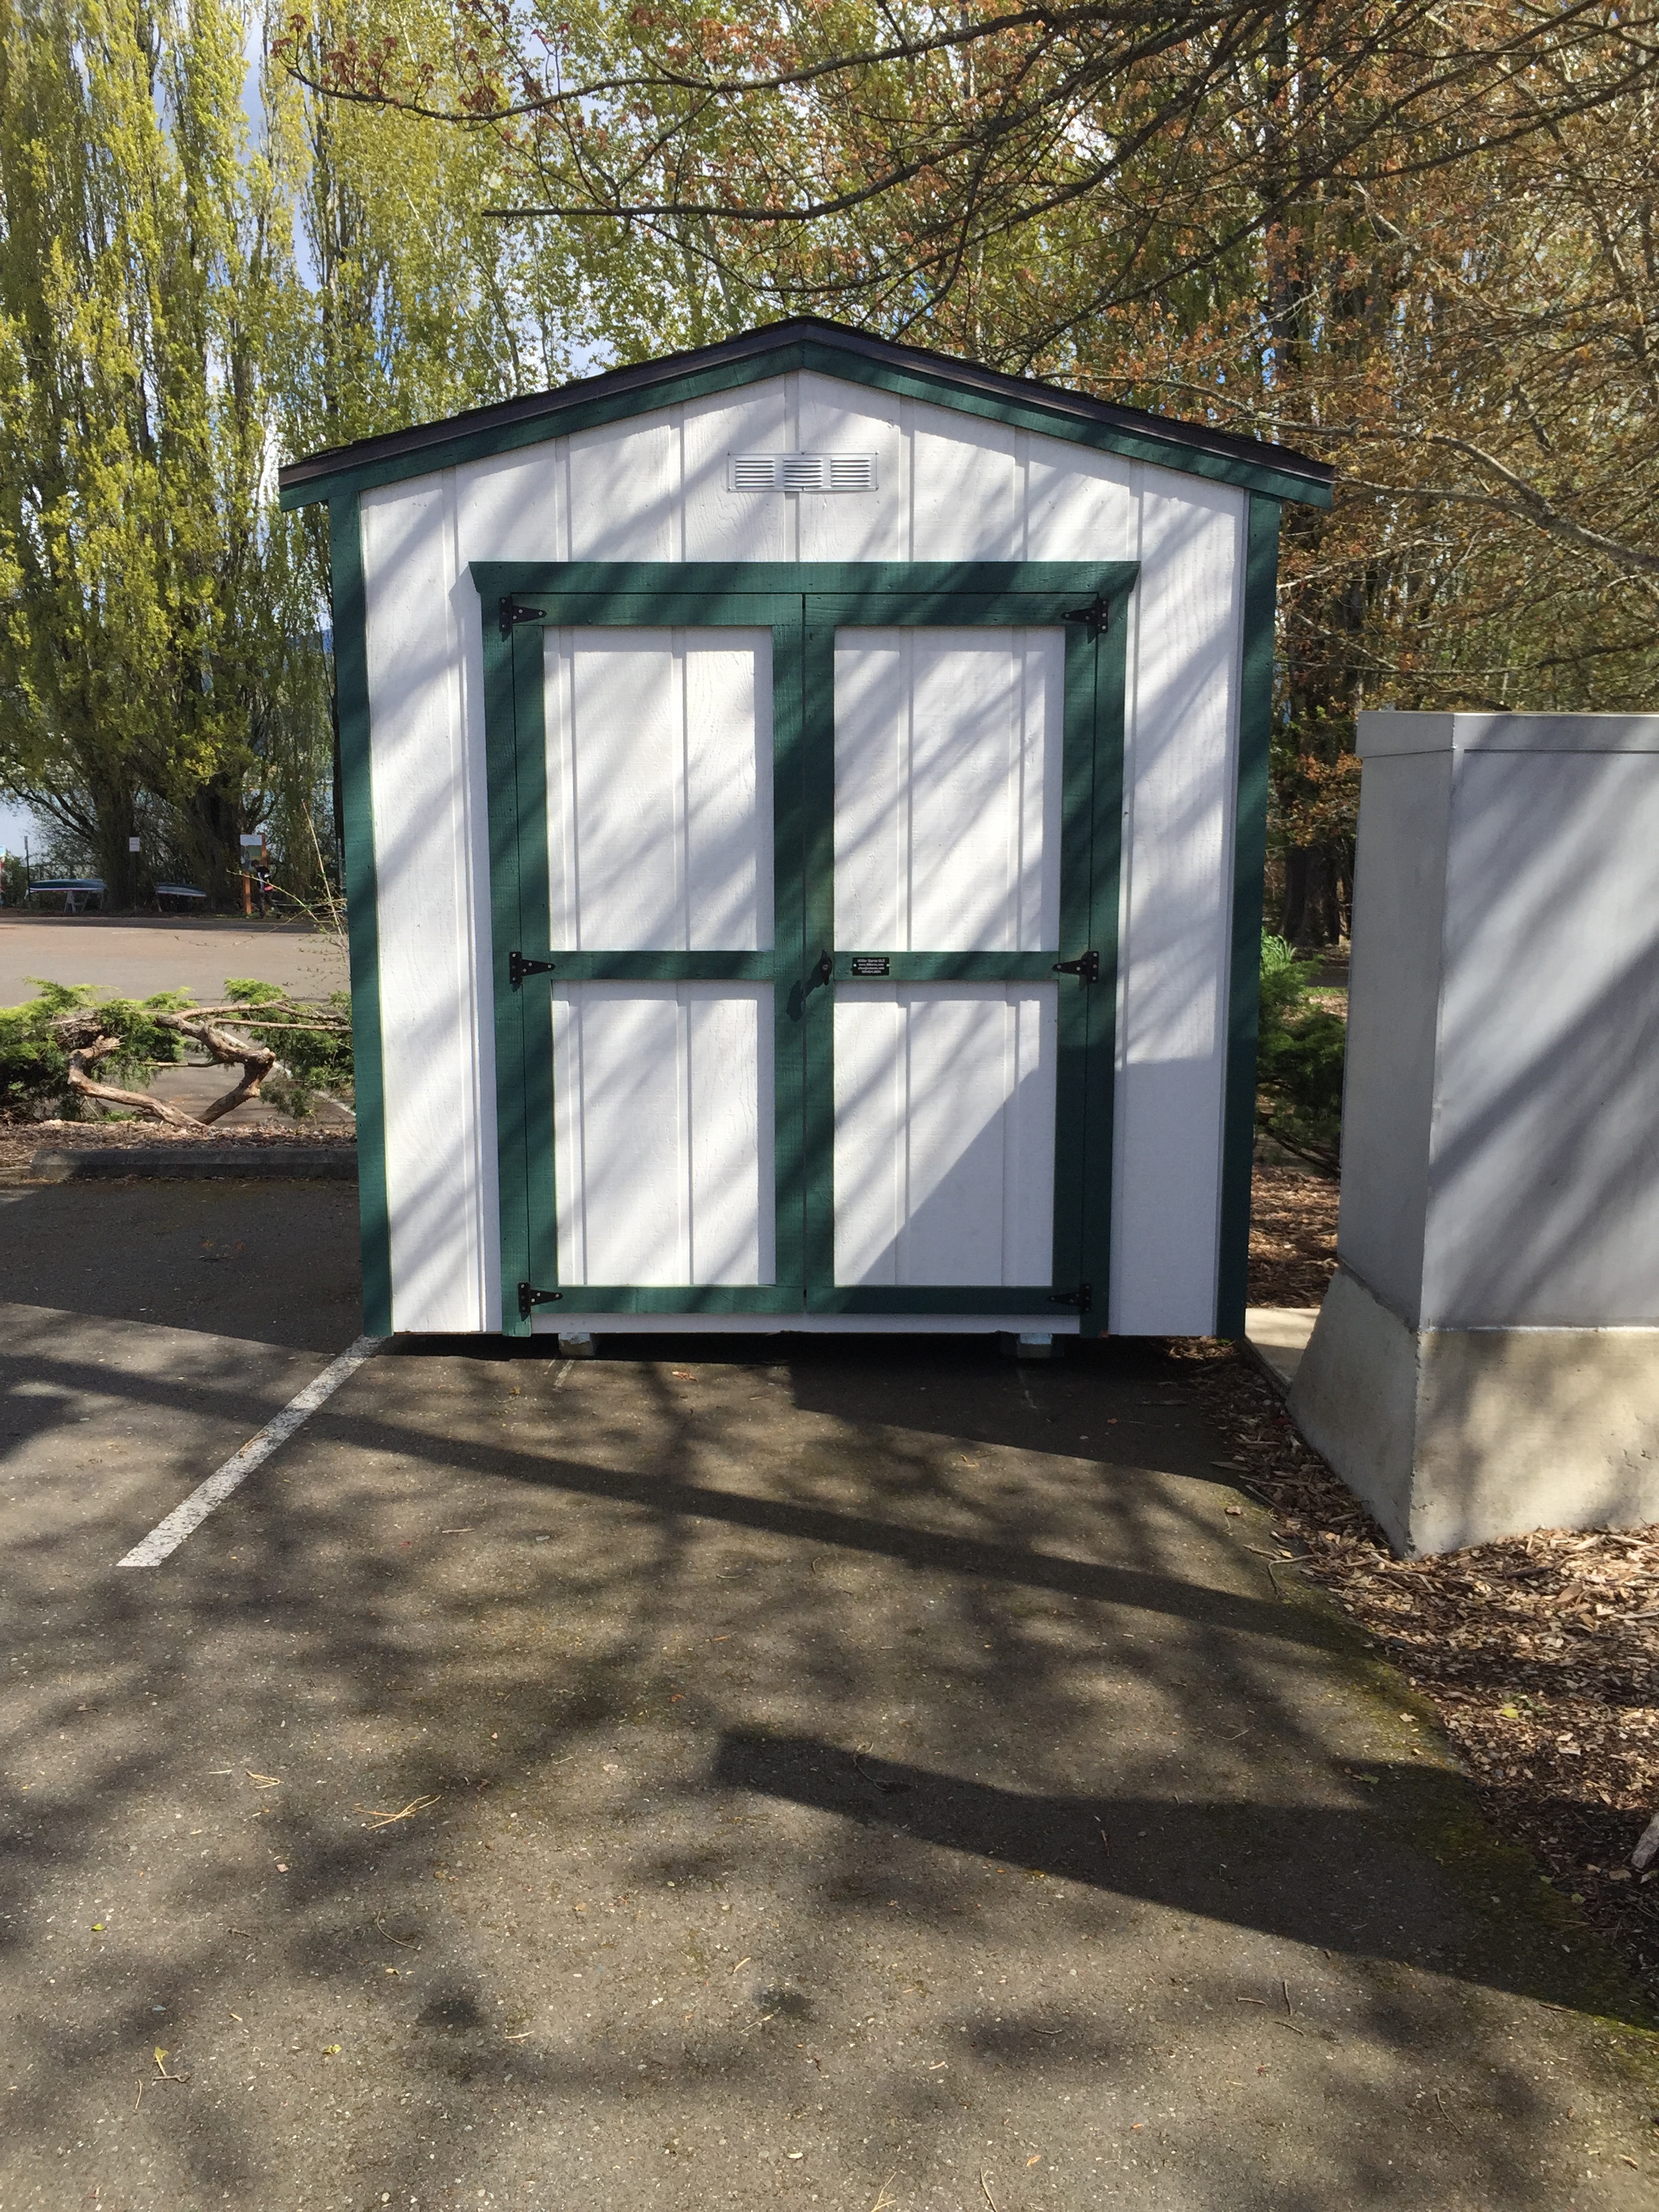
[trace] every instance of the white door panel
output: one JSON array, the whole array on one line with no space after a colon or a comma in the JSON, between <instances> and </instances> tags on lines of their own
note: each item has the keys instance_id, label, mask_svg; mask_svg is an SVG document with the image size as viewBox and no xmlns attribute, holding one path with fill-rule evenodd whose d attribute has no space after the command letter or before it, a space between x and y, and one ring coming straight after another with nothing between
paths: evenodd
<instances>
[{"instance_id":1,"label":"white door panel","mask_svg":"<svg viewBox=\"0 0 1659 2212\"><path fill-rule=\"evenodd\" d=\"M553 990L556 1194L560 1280L574 1285L766 1284L775 1280L772 987L726 982L596 982L559 986Z\"/></svg>"},{"instance_id":2,"label":"white door panel","mask_svg":"<svg viewBox=\"0 0 1659 2212\"><path fill-rule=\"evenodd\" d=\"M1038 951L1058 945L1064 633L1057 629L842 629L836 647L836 896L837 941L844 947L939 951Z\"/></svg>"},{"instance_id":3,"label":"white door panel","mask_svg":"<svg viewBox=\"0 0 1659 2212\"><path fill-rule=\"evenodd\" d=\"M1052 1279L1058 989L1050 984L838 984L835 1009L835 1268L841 1285L1042 1285Z\"/></svg>"},{"instance_id":4,"label":"white door panel","mask_svg":"<svg viewBox=\"0 0 1659 2212\"><path fill-rule=\"evenodd\" d=\"M769 630L576 629L544 633L550 944L559 949L670 951L766 949L773 942L771 655Z\"/></svg>"}]
</instances>

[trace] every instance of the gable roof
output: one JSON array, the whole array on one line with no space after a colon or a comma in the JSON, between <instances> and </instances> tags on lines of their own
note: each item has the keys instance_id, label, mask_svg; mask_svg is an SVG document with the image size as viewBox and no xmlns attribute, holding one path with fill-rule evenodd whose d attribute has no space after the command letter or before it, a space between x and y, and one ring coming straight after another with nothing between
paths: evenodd
<instances>
[{"instance_id":1,"label":"gable roof","mask_svg":"<svg viewBox=\"0 0 1659 2212\"><path fill-rule=\"evenodd\" d=\"M610 371L548 392L502 401L436 422L368 437L289 463L278 472L282 507L290 508L458 465L798 370L811 370L1178 471L1236 484L1273 498L1328 507L1335 471L1330 465L1285 447L1100 400L1048 383L1012 376L949 356L881 338L821 318L798 317L761 327L719 343Z\"/></svg>"}]
</instances>

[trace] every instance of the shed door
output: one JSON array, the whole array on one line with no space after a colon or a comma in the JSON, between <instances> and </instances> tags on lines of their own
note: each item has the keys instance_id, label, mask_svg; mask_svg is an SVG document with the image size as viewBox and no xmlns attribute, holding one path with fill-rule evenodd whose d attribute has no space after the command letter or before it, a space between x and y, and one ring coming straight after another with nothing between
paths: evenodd
<instances>
[{"instance_id":1,"label":"shed door","mask_svg":"<svg viewBox=\"0 0 1659 2212\"><path fill-rule=\"evenodd\" d=\"M527 582L489 661L507 1326L614 1312L996 1314L1036 1326L1103 1295L1109 1136L1118 750L1110 651L1048 593L702 592L683 567L650 592L632 568L621 591Z\"/></svg>"},{"instance_id":2,"label":"shed door","mask_svg":"<svg viewBox=\"0 0 1659 2212\"><path fill-rule=\"evenodd\" d=\"M1060 1051L1060 875L1065 636L1062 627L864 627L838 626L834 642L833 1006L826 1010L832 1066L832 1251L814 1273L811 1304L821 1310L890 1310L960 1304L962 1292L996 1291L1004 1309L1048 1305L1054 1277L1054 1164Z\"/></svg>"}]
</instances>

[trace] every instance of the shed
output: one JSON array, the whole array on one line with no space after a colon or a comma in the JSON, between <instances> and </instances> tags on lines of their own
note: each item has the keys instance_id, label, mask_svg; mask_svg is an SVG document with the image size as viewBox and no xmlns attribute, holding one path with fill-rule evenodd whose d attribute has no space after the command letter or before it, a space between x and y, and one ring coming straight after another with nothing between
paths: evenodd
<instances>
[{"instance_id":1,"label":"shed","mask_svg":"<svg viewBox=\"0 0 1659 2212\"><path fill-rule=\"evenodd\" d=\"M1331 470L1288 451L802 319L311 457L283 470L283 504L329 507L356 1066L366 1325L372 1332L980 1330L1199 1334L1243 1329L1277 544L1282 502L1330 503Z\"/></svg>"}]
</instances>

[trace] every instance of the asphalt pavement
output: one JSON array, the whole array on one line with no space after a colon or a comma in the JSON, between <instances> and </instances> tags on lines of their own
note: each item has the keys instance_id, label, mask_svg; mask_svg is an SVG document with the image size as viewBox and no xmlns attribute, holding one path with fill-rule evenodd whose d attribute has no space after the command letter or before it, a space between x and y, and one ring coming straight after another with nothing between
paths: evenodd
<instances>
[{"instance_id":1,"label":"asphalt pavement","mask_svg":"<svg viewBox=\"0 0 1659 2212\"><path fill-rule=\"evenodd\" d=\"M1276 1561L1267 1517L1233 1488L1179 1362L1151 1346L1106 1346L1026 1368L970 1340L635 1340L592 1362L405 1339L373 1359L160 1569L120 1570L122 1554L357 1332L349 1188L233 1183L27 1188L0 1194L0 1329L8 1372L0 1455L0 1602L7 1626L0 1940L0 2208L695 2208L761 2203L880 2212L1197 2212L1645 2208L1659 2173L1659 2070L1640 2006L1566 1903L1483 1828L1449 1753L1401 1682Z\"/></svg>"},{"instance_id":2,"label":"asphalt pavement","mask_svg":"<svg viewBox=\"0 0 1659 2212\"><path fill-rule=\"evenodd\" d=\"M65 984L88 984L111 994L139 998L166 989L188 989L204 1004L222 997L227 976L248 976L316 997L348 986L344 951L334 940L301 925L213 918L55 916L0 908L0 1006L16 1005L33 995L39 977Z\"/></svg>"}]
</instances>

